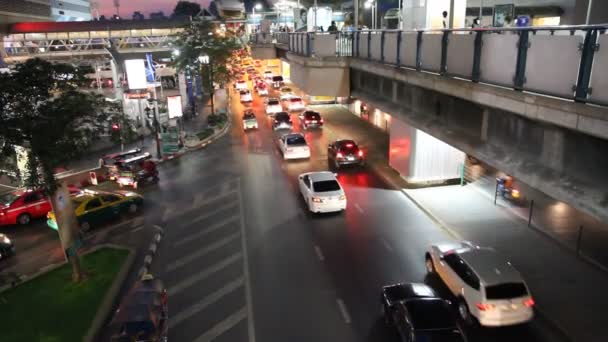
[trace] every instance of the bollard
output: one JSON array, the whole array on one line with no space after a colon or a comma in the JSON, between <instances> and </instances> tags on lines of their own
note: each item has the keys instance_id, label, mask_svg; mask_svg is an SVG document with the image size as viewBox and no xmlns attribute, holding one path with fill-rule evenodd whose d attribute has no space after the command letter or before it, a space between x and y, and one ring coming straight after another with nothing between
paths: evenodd
<instances>
[{"instance_id":1,"label":"bollard","mask_svg":"<svg viewBox=\"0 0 608 342\"><path fill-rule=\"evenodd\" d=\"M531 225L531 223L533 212L534 204L534 200L531 200L530 205L529 216L528 223L528 227L532 226Z\"/></svg>"},{"instance_id":2,"label":"bollard","mask_svg":"<svg viewBox=\"0 0 608 342\"><path fill-rule=\"evenodd\" d=\"M581 242L582 241L583 225L579 226L578 237L577 236L576 250L577 256L580 256Z\"/></svg>"},{"instance_id":3,"label":"bollard","mask_svg":"<svg viewBox=\"0 0 608 342\"><path fill-rule=\"evenodd\" d=\"M495 192L494 205L498 204L497 203L498 189L498 180L497 178L496 183Z\"/></svg>"}]
</instances>

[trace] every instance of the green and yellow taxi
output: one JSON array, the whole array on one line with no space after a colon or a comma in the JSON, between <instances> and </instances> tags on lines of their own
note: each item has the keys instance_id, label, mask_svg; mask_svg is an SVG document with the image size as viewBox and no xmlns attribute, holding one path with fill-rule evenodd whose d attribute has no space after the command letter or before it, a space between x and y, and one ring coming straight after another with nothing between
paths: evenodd
<instances>
[{"instance_id":1,"label":"green and yellow taxi","mask_svg":"<svg viewBox=\"0 0 608 342\"><path fill-rule=\"evenodd\" d=\"M104 192L89 191L87 190L79 194L72 195L71 198L77 219L80 226L81 230L86 231L97 225L116 217L124 213L136 213L143 204L143 197L137 193L128 191ZM51 210L47 215L47 225L53 229L58 230L58 226L54 214Z\"/></svg>"}]
</instances>

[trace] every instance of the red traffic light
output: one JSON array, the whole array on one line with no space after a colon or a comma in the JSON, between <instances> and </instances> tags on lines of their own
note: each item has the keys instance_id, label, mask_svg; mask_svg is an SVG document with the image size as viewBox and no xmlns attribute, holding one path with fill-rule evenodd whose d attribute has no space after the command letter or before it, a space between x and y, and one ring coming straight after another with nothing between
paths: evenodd
<instances>
[{"instance_id":1,"label":"red traffic light","mask_svg":"<svg viewBox=\"0 0 608 342\"><path fill-rule=\"evenodd\" d=\"M120 125L117 123L113 123L111 127L113 131L118 131L120 129Z\"/></svg>"}]
</instances>

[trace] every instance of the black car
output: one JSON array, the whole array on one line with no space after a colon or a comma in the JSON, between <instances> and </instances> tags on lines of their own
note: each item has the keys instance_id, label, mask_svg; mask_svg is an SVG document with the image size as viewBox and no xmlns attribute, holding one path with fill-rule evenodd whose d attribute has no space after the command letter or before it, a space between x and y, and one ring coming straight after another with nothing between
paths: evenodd
<instances>
[{"instance_id":1,"label":"black car","mask_svg":"<svg viewBox=\"0 0 608 342\"><path fill-rule=\"evenodd\" d=\"M273 130L287 129L291 129L293 125L292 126L292 121L289 114L286 112L279 112L274 116L273 123Z\"/></svg>"},{"instance_id":2,"label":"black car","mask_svg":"<svg viewBox=\"0 0 608 342\"><path fill-rule=\"evenodd\" d=\"M320 114L320 113L313 111L307 110L302 113L299 117L301 125L302 125L303 129L314 128L321 128L323 125L323 119Z\"/></svg>"},{"instance_id":3,"label":"black car","mask_svg":"<svg viewBox=\"0 0 608 342\"><path fill-rule=\"evenodd\" d=\"M2 234L0 234L0 260L2 260L9 256L14 255L15 251L14 246L12 242L6 235Z\"/></svg>"},{"instance_id":4,"label":"black car","mask_svg":"<svg viewBox=\"0 0 608 342\"><path fill-rule=\"evenodd\" d=\"M381 296L381 305L384 318L387 324L396 328L402 341L412 342L419 341L446 342L464 342L464 338L457 324L457 317L449 302L437 296L433 290L425 284L415 283L401 283L382 287Z\"/></svg>"},{"instance_id":5,"label":"black car","mask_svg":"<svg viewBox=\"0 0 608 342\"><path fill-rule=\"evenodd\" d=\"M347 165L354 165L365 166L365 156L363 150L361 150L353 140L338 140L328 146L328 161L329 165L338 169L342 166Z\"/></svg>"}]
</instances>

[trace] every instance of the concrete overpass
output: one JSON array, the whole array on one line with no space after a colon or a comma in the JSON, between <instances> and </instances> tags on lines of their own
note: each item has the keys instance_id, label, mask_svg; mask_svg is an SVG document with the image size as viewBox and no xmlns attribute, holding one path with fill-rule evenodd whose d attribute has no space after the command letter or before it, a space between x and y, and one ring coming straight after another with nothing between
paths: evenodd
<instances>
[{"instance_id":1,"label":"concrete overpass","mask_svg":"<svg viewBox=\"0 0 608 342\"><path fill-rule=\"evenodd\" d=\"M306 33L259 35L252 38L253 56L264 58L278 57L290 63L291 80L311 95L357 97L400 120L426 132L466 153L510 174L553 197L568 203L606 222L608 218L608 161L605 157L608 147L608 58L606 26L515 29L511 30L399 31L363 31L348 34Z\"/></svg>"}]
</instances>

